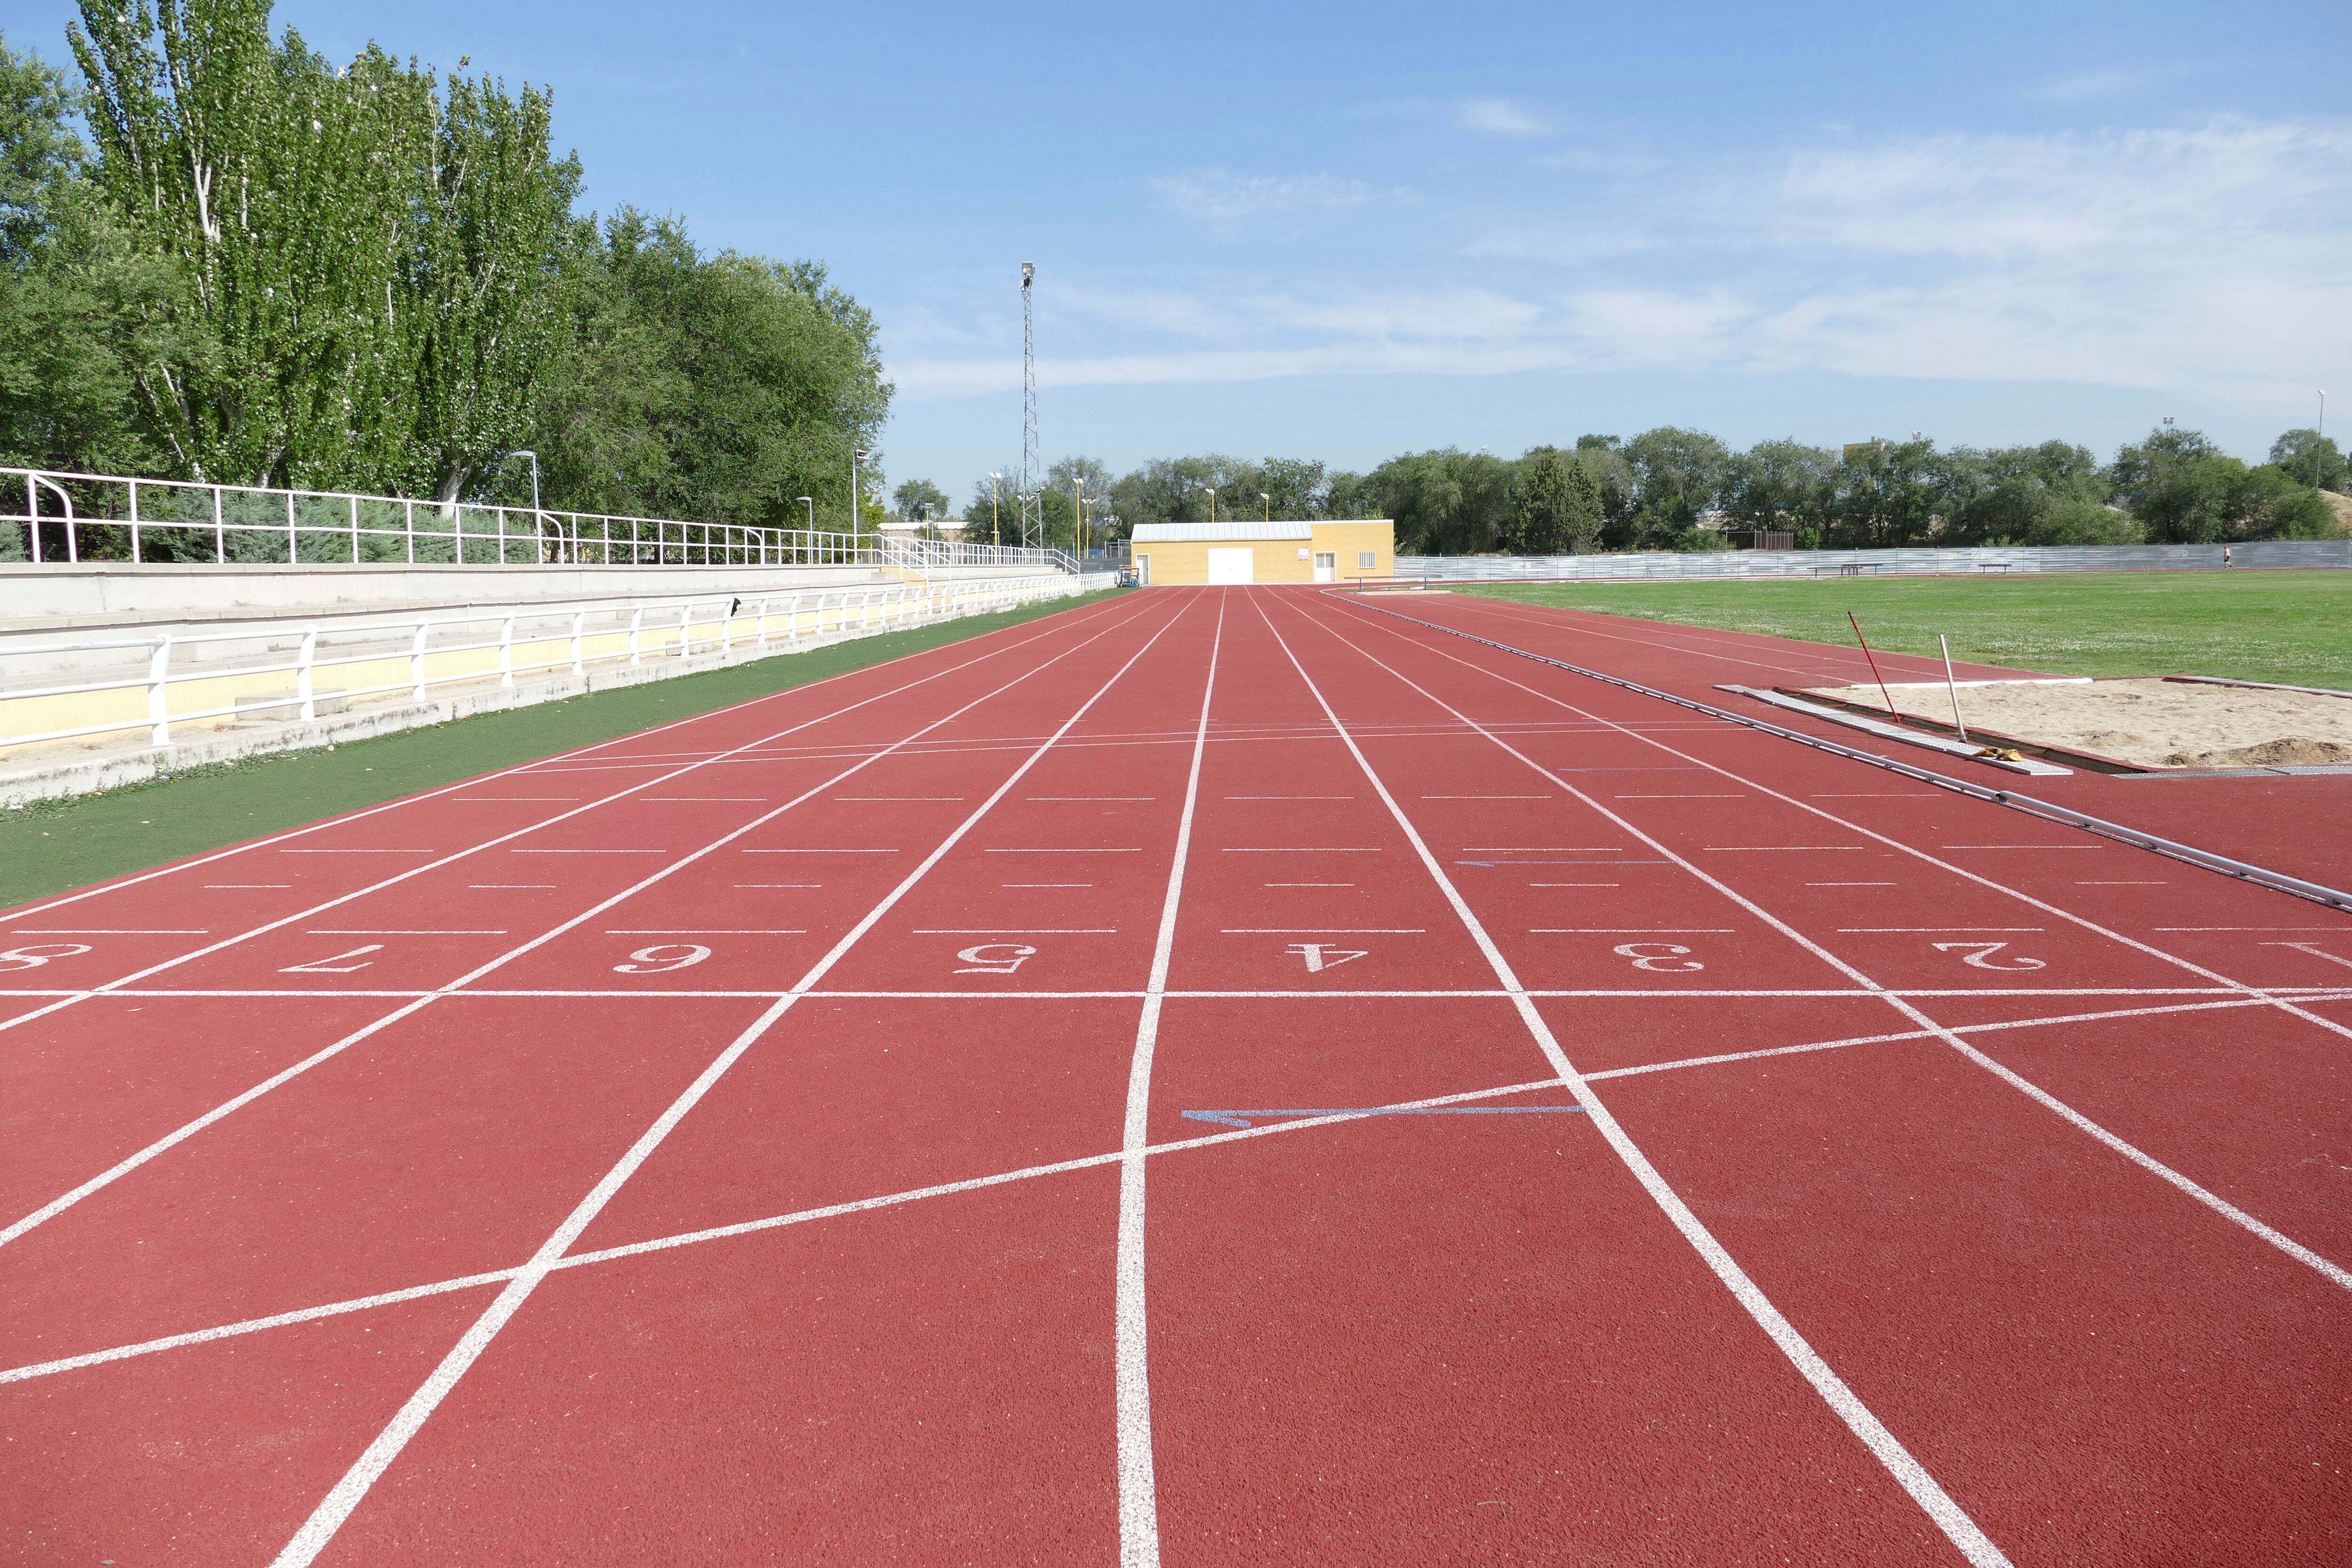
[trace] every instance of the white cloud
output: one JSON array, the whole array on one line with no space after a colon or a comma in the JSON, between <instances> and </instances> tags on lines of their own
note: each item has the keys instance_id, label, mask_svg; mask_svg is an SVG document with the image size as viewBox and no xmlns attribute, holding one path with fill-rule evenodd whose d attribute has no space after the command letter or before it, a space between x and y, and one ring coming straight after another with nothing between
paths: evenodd
<instances>
[{"instance_id":1,"label":"white cloud","mask_svg":"<svg viewBox=\"0 0 2352 1568\"><path fill-rule=\"evenodd\" d=\"M2227 119L2184 128L1833 141L1568 181L1549 209L1446 215L1444 225L1475 235L1442 286L1384 287L1362 276L1229 289L1073 289L1060 304L1108 328L1108 351L1040 363L1052 384L1239 381L1312 374L1494 374L1533 369L1831 374L1959 380L2063 382L2186 391L2250 407L2302 399L2352 353L2352 122ZM1372 200L1360 184L1228 178L1198 201L1208 214ZM908 396L947 395L1017 384L1017 365L958 359L944 342L929 357L890 366Z\"/></svg>"},{"instance_id":2,"label":"white cloud","mask_svg":"<svg viewBox=\"0 0 2352 1568\"><path fill-rule=\"evenodd\" d=\"M1223 167L1194 170L1151 180L1151 186L1181 215L1214 225L1234 225L1259 217L1365 206L1374 199L1374 190L1363 182L1320 174L1287 176L1244 175Z\"/></svg>"},{"instance_id":3,"label":"white cloud","mask_svg":"<svg viewBox=\"0 0 2352 1568\"><path fill-rule=\"evenodd\" d=\"M1462 121L1471 129L1490 133L1524 136L1548 134L1551 129L1549 125L1506 99L1489 98L1470 100L1462 107Z\"/></svg>"},{"instance_id":4,"label":"white cloud","mask_svg":"<svg viewBox=\"0 0 2352 1568\"><path fill-rule=\"evenodd\" d=\"M2071 103L2116 97L2145 89L2187 74L2187 67L2176 66L2136 68L2097 68L2060 75L2040 84L2033 95L2051 102Z\"/></svg>"}]
</instances>

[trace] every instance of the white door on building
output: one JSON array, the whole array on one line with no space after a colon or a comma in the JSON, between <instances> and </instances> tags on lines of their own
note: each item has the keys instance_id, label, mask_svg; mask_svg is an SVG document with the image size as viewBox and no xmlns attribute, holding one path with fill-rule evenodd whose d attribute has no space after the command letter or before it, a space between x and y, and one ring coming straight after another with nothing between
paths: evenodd
<instances>
[{"instance_id":1,"label":"white door on building","mask_svg":"<svg viewBox=\"0 0 2352 1568\"><path fill-rule=\"evenodd\" d=\"M1316 552L1313 557L1313 581L1318 584L1337 583L1336 552Z\"/></svg>"},{"instance_id":2,"label":"white door on building","mask_svg":"<svg viewBox=\"0 0 2352 1568\"><path fill-rule=\"evenodd\" d=\"M1254 584L1255 548L1244 546L1233 548L1210 548L1207 552L1207 581L1211 585Z\"/></svg>"},{"instance_id":3,"label":"white door on building","mask_svg":"<svg viewBox=\"0 0 2352 1568\"><path fill-rule=\"evenodd\" d=\"M1137 575L1137 586L1150 586L1150 557L1147 554L1139 554L1134 557L1135 569Z\"/></svg>"}]
</instances>

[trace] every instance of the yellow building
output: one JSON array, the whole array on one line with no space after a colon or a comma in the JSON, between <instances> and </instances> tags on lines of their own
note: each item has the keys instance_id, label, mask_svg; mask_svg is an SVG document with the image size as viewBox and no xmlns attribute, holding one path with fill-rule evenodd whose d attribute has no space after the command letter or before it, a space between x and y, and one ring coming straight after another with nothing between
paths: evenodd
<instances>
[{"instance_id":1,"label":"yellow building","mask_svg":"<svg viewBox=\"0 0 2352 1568\"><path fill-rule=\"evenodd\" d=\"M1389 520L1243 521L1209 523L1143 523L1135 526L1130 542L1139 582L1144 585L1345 583L1394 575L1393 522Z\"/></svg>"}]
</instances>

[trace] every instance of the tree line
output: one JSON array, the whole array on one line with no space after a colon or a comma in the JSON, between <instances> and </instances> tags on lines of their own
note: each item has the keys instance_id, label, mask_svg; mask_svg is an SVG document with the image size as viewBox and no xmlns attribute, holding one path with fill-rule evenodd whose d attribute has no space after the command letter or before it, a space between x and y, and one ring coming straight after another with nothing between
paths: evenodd
<instances>
[{"instance_id":1,"label":"tree line","mask_svg":"<svg viewBox=\"0 0 2352 1568\"><path fill-rule=\"evenodd\" d=\"M1363 474L1309 460L1212 456L1154 459L1116 479L1094 459L1066 459L1052 469L1043 496L1062 542L1082 492L1094 527L1115 518L1114 535L1142 522L1248 518L1393 518L1401 554L1554 553L1728 549L1742 531L1787 533L1797 548L2231 542L2338 535L2352 502L2323 493L2347 489L2347 459L2334 440L2311 428L2284 432L2261 465L2243 463L2196 431L2160 426L2103 465L2087 447L2061 441L2000 448L1940 447L1931 439L1863 442L1838 450L1776 438L1737 452L1704 431L1664 426L1627 438L1587 434L1569 447L1538 446L1512 459L1451 447L1399 456ZM990 513L990 485L983 479L964 510L984 531Z\"/></svg>"},{"instance_id":2,"label":"tree line","mask_svg":"<svg viewBox=\"0 0 2352 1568\"><path fill-rule=\"evenodd\" d=\"M375 45L341 65L310 49L293 28L271 36L268 0L84 0L68 35L79 81L0 38L0 464L303 489L529 502L530 472L517 452L537 454L545 504L567 510L784 526L806 523L812 497L820 527L872 526L879 509L850 507L850 453L877 442L889 405L871 315L814 263L701 250L680 220L622 209L580 215L580 160L551 153L550 91L401 61Z\"/></svg>"}]
</instances>

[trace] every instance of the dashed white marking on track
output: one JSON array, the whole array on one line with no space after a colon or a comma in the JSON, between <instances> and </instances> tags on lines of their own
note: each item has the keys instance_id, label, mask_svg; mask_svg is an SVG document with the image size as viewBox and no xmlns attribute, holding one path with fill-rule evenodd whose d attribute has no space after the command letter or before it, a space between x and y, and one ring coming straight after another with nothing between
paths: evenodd
<instances>
[{"instance_id":1,"label":"dashed white marking on track","mask_svg":"<svg viewBox=\"0 0 2352 1568\"><path fill-rule=\"evenodd\" d=\"M1089 796L1086 797L1024 797L1031 803L1138 803L1153 801L1156 797L1149 796L1129 796L1103 797Z\"/></svg>"},{"instance_id":2,"label":"dashed white marking on track","mask_svg":"<svg viewBox=\"0 0 2352 1568\"><path fill-rule=\"evenodd\" d=\"M1913 934L1937 933L2028 933L2042 931L2045 928L1837 928L1842 934Z\"/></svg>"},{"instance_id":3,"label":"dashed white marking on track","mask_svg":"<svg viewBox=\"0 0 2352 1568\"><path fill-rule=\"evenodd\" d=\"M1353 795L1225 795L1224 799L1228 801L1249 802L1279 801L1345 801L1353 799Z\"/></svg>"},{"instance_id":4,"label":"dashed white marking on track","mask_svg":"<svg viewBox=\"0 0 2352 1568\"><path fill-rule=\"evenodd\" d=\"M1114 934L1118 928L916 928L910 934L972 934L1003 935L1055 934Z\"/></svg>"},{"instance_id":5,"label":"dashed white marking on track","mask_svg":"<svg viewBox=\"0 0 2352 1568\"><path fill-rule=\"evenodd\" d=\"M824 884L735 884L735 888L740 890L750 889L773 890L778 889L814 889L822 888Z\"/></svg>"},{"instance_id":6,"label":"dashed white marking on track","mask_svg":"<svg viewBox=\"0 0 2352 1568\"><path fill-rule=\"evenodd\" d=\"M803 929L718 929L698 928L655 928L651 929L607 929L604 934L636 935L645 934L698 936L702 935L747 935L808 934Z\"/></svg>"},{"instance_id":7,"label":"dashed white marking on track","mask_svg":"<svg viewBox=\"0 0 2352 1568\"><path fill-rule=\"evenodd\" d=\"M291 855L370 854L413 855L436 855L443 852L436 849L374 848L329 848L300 847L281 849L278 853Z\"/></svg>"},{"instance_id":8,"label":"dashed white marking on track","mask_svg":"<svg viewBox=\"0 0 2352 1568\"><path fill-rule=\"evenodd\" d=\"M1580 852L1611 853L1622 852L1622 847L1615 846L1496 847L1491 846L1463 846L1461 853L1561 853Z\"/></svg>"},{"instance_id":9,"label":"dashed white marking on track","mask_svg":"<svg viewBox=\"0 0 2352 1568\"><path fill-rule=\"evenodd\" d=\"M1426 928L1221 928L1221 934L1426 934Z\"/></svg>"},{"instance_id":10,"label":"dashed white marking on track","mask_svg":"<svg viewBox=\"0 0 2352 1568\"><path fill-rule=\"evenodd\" d=\"M338 929L310 928L304 934L343 935L462 935L509 934L504 929Z\"/></svg>"},{"instance_id":11,"label":"dashed white marking on track","mask_svg":"<svg viewBox=\"0 0 2352 1568\"><path fill-rule=\"evenodd\" d=\"M2264 931L2307 932L2352 932L2352 925L2338 924L2330 926L2242 926L2221 927L2160 927L2152 929L2160 932L2259 932Z\"/></svg>"},{"instance_id":12,"label":"dashed white marking on track","mask_svg":"<svg viewBox=\"0 0 2352 1568\"><path fill-rule=\"evenodd\" d=\"M769 797L635 797L636 802L642 804L766 804Z\"/></svg>"},{"instance_id":13,"label":"dashed white marking on track","mask_svg":"<svg viewBox=\"0 0 2352 1568\"><path fill-rule=\"evenodd\" d=\"M1821 851L1843 850L1860 850L1868 847L1858 845L1820 846L1722 846L1710 845L1703 847L1706 850L1715 852Z\"/></svg>"},{"instance_id":14,"label":"dashed white marking on track","mask_svg":"<svg viewBox=\"0 0 2352 1568\"><path fill-rule=\"evenodd\" d=\"M1730 928L1533 928L1529 934L1738 934Z\"/></svg>"},{"instance_id":15,"label":"dashed white marking on track","mask_svg":"<svg viewBox=\"0 0 2352 1568\"><path fill-rule=\"evenodd\" d=\"M1141 853L1141 847L1063 847L1032 848L1002 847L983 849L982 853L996 854L1083 854L1104 853Z\"/></svg>"},{"instance_id":16,"label":"dashed white marking on track","mask_svg":"<svg viewBox=\"0 0 2352 1568\"><path fill-rule=\"evenodd\" d=\"M256 889L284 890L290 889L293 885L288 884L208 884L204 886L205 890L252 890Z\"/></svg>"},{"instance_id":17,"label":"dashed white marking on track","mask_svg":"<svg viewBox=\"0 0 2352 1568\"><path fill-rule=\"evenodd\" d=\"M467 797L453 797L459 803L490 803L495 804L516 803L572 803L583 797L535 797L515 796Z\"/></svg>"},{"instance_id":18,"label":"dashed white marking on track","mask_svg":"<svg viewBox=\"0 0 2352 1568\"><path fill-rule=\"evenodd\" d=\"M1357 884L1346 882L1267 882L1263 885L1268 888L1300 888L1332 889L1353 888Z\"/></svg>"},{"instance_id":19,"label":"dashed white marking on track","mask_svg":"<svg viewBox=\"0 0 2352 1568\"><path fill-rule=\"evenodd\" d=\"M1806 882L1807 887L1895 887L1897 883L1890 881L1828 881L1824 882Z\"/></svg>"},{"instance_id":20,"label":"dashed white marking on track","mask_svg":"<svg viewBox=\"0 0 2352 1568\"><path fill-rule=\"evenodd\" d=\"M2097 850L2107 847L2095 844L1948 844L1938 847L1944 849L2010 849L2040 850L2062 849L2070 850Z\"/></svg>"},{"instance_id":21,"label":"dashed white marking on track","mask_svg":"<svg viewBox=\"0 0 2352 1568\"><path fill-rule=\"evenodd\" d=\"M909 796L834 796L835 803L960 803L966 797Z\"/></svg>"},{"instance_id":22,"label":"dashed white marking on track","mask_svg":"<svg viewBox=\"0 0 2352 1568\"><path fill-rule=\"evenodd\" d=\"M1484 801L1505 800L1553 800L1560 797L1550 795L1425 795L1419 797L1424 800L1472 800Z\"/></svg>"},{"instance_id":23,"label":"dashed white marking on track","mask_svg":"<svg viewBox=\"0 0 2352 1568\"><path fill-rule=\"evenodd\" d=\"M1712 800L1747 798L1751 798L1744 794L1658 794L1654 795L1617 795L1612 797L1621 800L1661 800L1691 799Z\"/></svg>"},{"instance_id":24,"label":"dashed white marking on track","mask_svg":"<svg viewBox=\"0 0 2352 1568\"><path fill-rule=\"evenodd\" d=\"M818 848L787 847L783 848L746 848L740 852L747 854L893 854L900 852L895 847L864 848Z\"/></svg>"},{"instance_id":25,"label":"dashed white marking on track","mask_svg":"<svg viewBox=\"0 0 2352 1568\"><path fill-rule=\"evenodd\" d=\"M1374 853L1382 852L1379 847L1227 847L1221 849L1221 853Z\"/></svg>"},{"instance_id":26,"label":"dashed white marking on track","mask_svg":"<svg viewBox=\"0 0 2352 1568\"><path fill-rule=\"evenodd\" d=\"M471 884L468 890L555 890L558 885L545 884Z\"/></svg>"},{"instance_id":27,"label":"dashed white marking on track","mask_svg":"<svg viewBox=\"0 0 2352 1568\"><path fill-rule=\"evenodd\" d=\"M201 929L67 928L12 928L11 934L57 935L101 934L208 934L207 931Z\"/></svg>"},{"instance_id":28,"label":"dashed white marking on track","mask_svg":"<svg viewBox=\"0 0 2352 1568\"><path fill-rule=\"evenodd\" d=\"M2160 880L2078 880L2074 885L2081 886L2158 886L2168 885L2168 881Z\"/></svg>"},{"instance_id":29,"label":"dashed white marking on track","mask_svg":"<svg viewBox=\"0 0 2352 1568\"><path fill-rule=\"evenodd\" d=\"M650 848L515 848L509 853L537 855L665 855L672 852L667 849Z\"/></svg>"}]
</instances>

